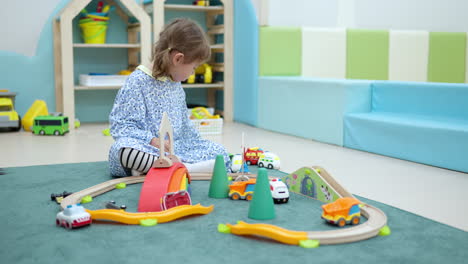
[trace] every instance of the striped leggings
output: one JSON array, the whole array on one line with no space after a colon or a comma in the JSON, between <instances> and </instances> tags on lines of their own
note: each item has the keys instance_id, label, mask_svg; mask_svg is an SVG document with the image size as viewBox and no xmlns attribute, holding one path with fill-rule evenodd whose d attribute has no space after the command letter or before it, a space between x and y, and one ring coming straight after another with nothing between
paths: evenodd
<instances>
[{"instance_id":1,"label":"striped leggings","mask_svg":"<svg viewBox=\"0 0 468 264\"><path fill-rule=\"evenodd\" d=\"M123 168L134 170L139 171L137 172L147 173L152 166L157 157L148 153L131 148L121 148L119 154L120 158L120 162Z\"/></svg>"}]
</instances>

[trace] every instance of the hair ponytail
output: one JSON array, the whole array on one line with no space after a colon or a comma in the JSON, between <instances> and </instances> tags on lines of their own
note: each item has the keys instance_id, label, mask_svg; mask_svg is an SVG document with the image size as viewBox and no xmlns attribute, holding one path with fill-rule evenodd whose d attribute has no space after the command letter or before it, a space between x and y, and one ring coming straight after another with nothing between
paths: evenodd
<instances>
[{"instance_id":1,"label":"hair ponytail","mask_svg":"<svg viewBox=\"0 0 468 264\"><path fill-rule=\"evenodd\" d=\"M177 19L165 26L164 30L160 33L158 42L155 45L153 55L153 67L152 71L153 77L165 76L169 75L169 67L171 64L171 51L176 50L184 54L184 63L191 63L194 61L204 62L210 58L211 54L209 43L204 32L198 24L192 20L188 19Z\"/></svg>"}]
</instances>

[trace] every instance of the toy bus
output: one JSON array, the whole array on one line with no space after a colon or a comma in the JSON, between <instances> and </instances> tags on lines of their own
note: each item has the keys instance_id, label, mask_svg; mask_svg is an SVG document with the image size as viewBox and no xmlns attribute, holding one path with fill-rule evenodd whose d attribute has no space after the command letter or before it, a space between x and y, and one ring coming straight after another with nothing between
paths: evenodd
<instances>
[{"instance_id":1,"label":"toy bus","mask_svg":"<svg viewBox=\"0 0 468 264\"><path fill-rule=\"evenodd\" d=\"M329 223L339 225L337 226L342 227L348 224L357 225L360 221L360 206L361 202L355 198L351 197L344 197L338 199L334 202L322 205L323 213L321 218L325 220Z\"/></svg>"},{"instance_id":2,"label":"toy bus","mask_svg":"<svg viewBox=\"0 0 468 264\"><path fill-rule=\"evenodd\" d=\"M265 167L269 169L273 169L278 170L280 169L280 159L276 154L269 152L264 152L264 153L260 155L260 157L258 161L258 166L261 167Z\"/></svg>"},{"instance_id":3,"label":"toy bus","mask_svg":"<svg viewBox=\"0 0 468 264\"><path fill-rule=\"evenodd\" d=\"M39 116L34 119L33 127L32 131L34 134L45 135L63 135L69 131L69 124L68 117L64 116L54 116L48 115L50 116Z\"/></svg>"}]
</instances>

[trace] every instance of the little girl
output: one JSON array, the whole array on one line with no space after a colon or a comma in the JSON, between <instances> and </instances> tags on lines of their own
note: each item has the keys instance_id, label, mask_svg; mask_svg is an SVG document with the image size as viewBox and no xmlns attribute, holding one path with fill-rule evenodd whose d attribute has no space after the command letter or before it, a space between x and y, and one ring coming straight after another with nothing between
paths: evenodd
<instances>
[{"instance_id":1,"label":"little girl","mask_svg":"<svg viewBox=\"0 0 468 264\"><path fill-rule=\"evenodd\" d=\"M193 126L189 118L185 98L185 93L180 82L186 80L194 71L197 66L209 59L211 54L209 43L201 28L193 21L186 19L176 19L164 28L154 49L152 70L140 65L127 79L124 85L118 92L109 118L111 133L115 140L109 152L110 170L112 176L125 176L146 174L160 154L159 140L157 137L163 112L167 113L173 128L173 136L174 152L188 168L189 172L201 167L203 171L211 171L214 164L214 160L218 154L224 155L226 168L230 168L230 160L225 148L221 145L201 138L199 133Z\"/></svg>"}]
</instances>

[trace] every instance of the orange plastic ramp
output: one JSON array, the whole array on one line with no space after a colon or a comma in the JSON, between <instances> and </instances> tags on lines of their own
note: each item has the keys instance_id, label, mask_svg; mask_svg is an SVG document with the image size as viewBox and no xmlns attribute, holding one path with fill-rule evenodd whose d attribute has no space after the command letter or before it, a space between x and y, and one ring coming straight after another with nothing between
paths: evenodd
<instances>
[{"instance_id":1,"label":"orange plastic ramp","mask_svg":"<svg viewBox=\"0 0 468 264\"><path fill-rule=\"evenodd\" d=\"M141 189L138 207L138 212L155 212L162 211L161 200L168 191L169 186L172 176L178 169L186 167L181 163L174 163L171 167L165 168L153 168L148 172L144 182Z\"/></svg>"},{"instance_id":2,"label":"orange plastic ramp","mask_svg":"<svg viewBox=\"0 0 468 264\"><path fill-rule=\"evenodd\" d=\"M168 191L169 192L175 192L180 191L181 183L185 176L187 172L187 169L184 167L176 170L173 175L169 184Z\"/></svg>"},{"instance_id":3,"label":"orange plastic ramp","mask_svg":"<svg viewBox=\"0 0 468 264\"><path fill-rule=\"evenodd\" d=\"M299 245L300 240L308 240L307 232L301 231L293 231L285 229L279 227L274 225L264 224L249 224L240 220L236 225L226 224L230 229L232 234L239 235L256 235L269 238L278 241L282 243L294 245Z\"/></svg>"},{"instance_id":4,"label":"orange plastic ramp","mask_svg":"<svg viewBox=\"0 0 468 264\"><path fill-rule=\"evenodd\" d=\"M204 214L208 214L213 211L214 205L206 207L199 204L195 205L184 205L171 208L171 209L160 212L148 212L136 213L128 212L121 210L110 209L90 210L86 210L91 216L92 220L109 220L118 222L126 224L140 224L140 220L151 219L157 219L158 223L163 223L168 222L187 216L191 215Z\"/></svg>"}]
</instances>

